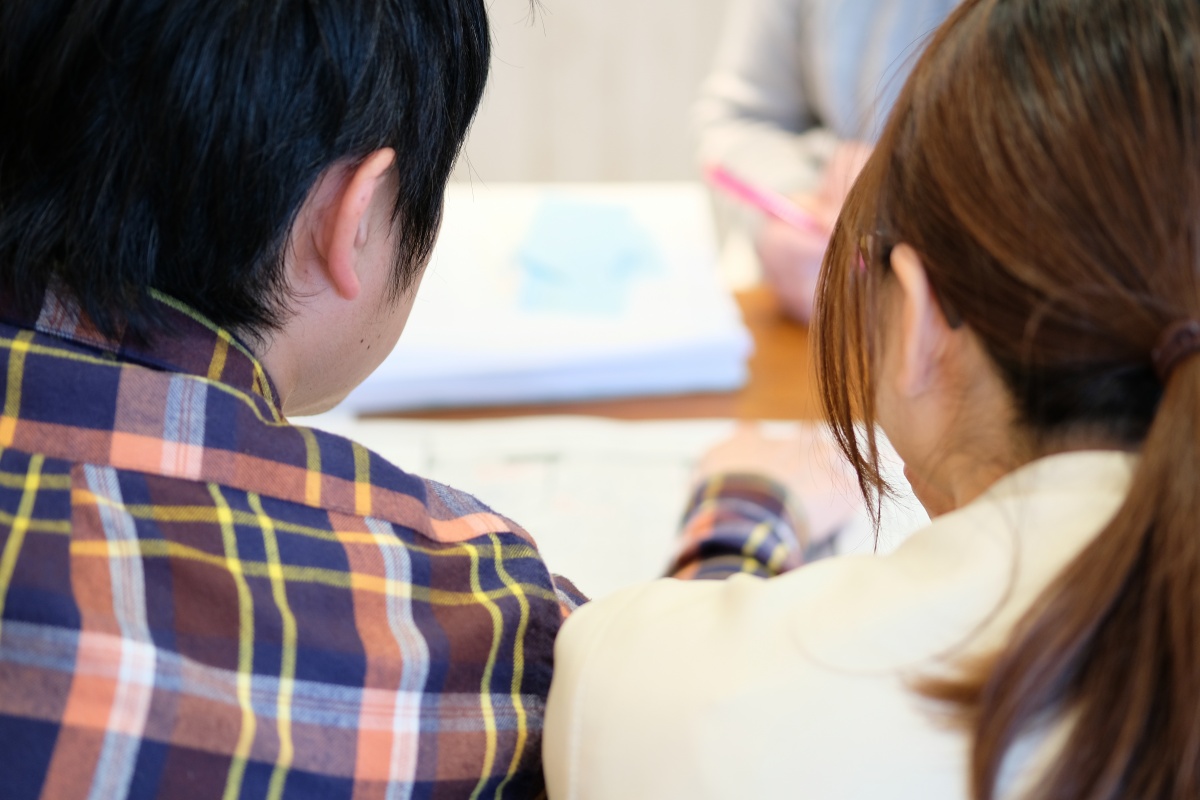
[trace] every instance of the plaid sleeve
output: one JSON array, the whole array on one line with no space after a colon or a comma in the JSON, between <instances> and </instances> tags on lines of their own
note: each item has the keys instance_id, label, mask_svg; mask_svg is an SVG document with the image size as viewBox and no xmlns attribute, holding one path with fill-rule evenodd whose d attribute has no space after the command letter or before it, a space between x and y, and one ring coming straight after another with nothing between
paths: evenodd
<instances>
[{"instance_id":1,"label":"plaid sleeve","mask_svg":"<svg viewBox=\"0 0 1200 800\"><path fill-rule=\"evenodd\" d=\"M569 580L559 575L553 574L551 577L562 614L564 618L589 600L587 596L582 592Z\"/></svg>"},{"instance_id":2,"label":"plaid sleeve","mask_svg":"<svg viewBox=\"0 0 1200 800\"><path fill-rule=\"evenodd\" d=\"M682 532L676 555L667 574L679 579L722 579L741 573L770 577L781 574L802 564L807 525L801 512L788 502L786 490L774 481L758 475L731 474L711 478L698 486L689 502L682 521Z\"/></svg>"}]
</instances>

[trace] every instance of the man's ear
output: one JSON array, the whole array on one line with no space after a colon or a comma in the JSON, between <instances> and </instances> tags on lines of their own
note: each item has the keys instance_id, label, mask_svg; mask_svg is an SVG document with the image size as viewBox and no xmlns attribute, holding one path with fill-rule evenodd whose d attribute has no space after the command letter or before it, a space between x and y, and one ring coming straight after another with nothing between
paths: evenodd
<instances>
[{"instance_id":1,"label":"man's ear","mask_svg":"<svg viewBox=\"0 0 1200 800\"><path fill-rule=\"evenodd\" d=\"M323 245L319 248L330 283L339 296L347 300L356 299L361 287L358 271L359 257L370 236L376 234L371 229L373 202L387 200L389 210L391 200L379 193L384 186L388 173L395 161L395 151L387 147L374 152L356 167L347 171L347 175L337 186L324 206Z\"/></svg>"},{"instance_id":2,"label":"man's ear","mask_svg":"<svg viewBox=\"0 0 1200 800\"><path fill-rule=\"evenodd\" d=\"M920 394L929 388L937 375L941 360L953 332L929 283L923 263L917 251L910 246L902 243L894 247L890 255L889 264L896 277L903 295L899 331L901 338L899 343L901 363L898 375L898 390L909 396Z\"/></svg>"}]
</instances>

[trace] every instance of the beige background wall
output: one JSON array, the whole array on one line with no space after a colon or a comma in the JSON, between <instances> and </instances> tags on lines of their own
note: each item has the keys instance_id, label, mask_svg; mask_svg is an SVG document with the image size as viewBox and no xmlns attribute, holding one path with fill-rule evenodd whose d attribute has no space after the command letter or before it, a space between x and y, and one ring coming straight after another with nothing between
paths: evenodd
<instances>
[{"instance_id":1,"label":"beige background wall","mask_svg":"<svg viewBox=\"0 0 1200 800\"><path fill-rule=\"evenodd\" d=\"M465 180L469 163L475 181L599 181L688 179L696 176L688 119L690 103L712 60L725 4L739 0L545 0L531 24L528 0L493 0L490 7L495 49L489 87L456 177Z\"/></svg>"}]
</instances>

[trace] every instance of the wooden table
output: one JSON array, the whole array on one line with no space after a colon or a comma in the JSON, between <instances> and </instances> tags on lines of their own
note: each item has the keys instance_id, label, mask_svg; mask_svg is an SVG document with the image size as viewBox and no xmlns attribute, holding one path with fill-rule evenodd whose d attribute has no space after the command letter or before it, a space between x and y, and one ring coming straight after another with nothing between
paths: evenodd
<instances>
[{"instance_id":1,"label":"wooden table","mask_svg":"<svg viewBox=\"0 0 1200 800\"><path fill-rule=\"evenodd\" d=\"M737 299L755 344L755 351L749 362L750 377L747 385L738 392L700 394L600 401L408 412L382 415L393 418L448 420L482 419L553 414L577 414L629 420L650 420L715 418L803 420L820 418L820 412L806 328L787 319L772 294L763 287L738 293Z\"/></svg>"}]
</instances>

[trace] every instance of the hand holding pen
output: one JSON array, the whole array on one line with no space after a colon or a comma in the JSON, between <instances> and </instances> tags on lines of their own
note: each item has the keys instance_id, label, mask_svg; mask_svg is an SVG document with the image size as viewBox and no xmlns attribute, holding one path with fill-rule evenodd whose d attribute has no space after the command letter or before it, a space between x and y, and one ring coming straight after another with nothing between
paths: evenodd
<instances>
[{"instance_id":1,"label":"hand holding pen","mask_svg":"<svg viewBox=\"0 0 1200 800\"><path fill-rule=\"evenodd\" d=\"M786 313L802 323L810 319L818 276L831 231L846 194L871 151L871 147L855 142L841 144L827 167L820 186L815 193L791 198L746 180L723 165L712 165L705 170L706 178L712 186L731 198L762 213L766 219L757 230L754 242L765 282L772 287Z\"/></svg>"},{"instance_id":2,"label":"hand holding pen","mask_svg":"<svg viewBox=\"0 0 1200 800\"><path fill-rule=\"evenodd\" d=\"M752 183L738 176L722 165L711 165L705 169L705 175L709 183L729 196L799 230L805 230L815 233L827 233L827 227L812 213L791 199L774 191Z\"/></svg>"}]
</instances>

